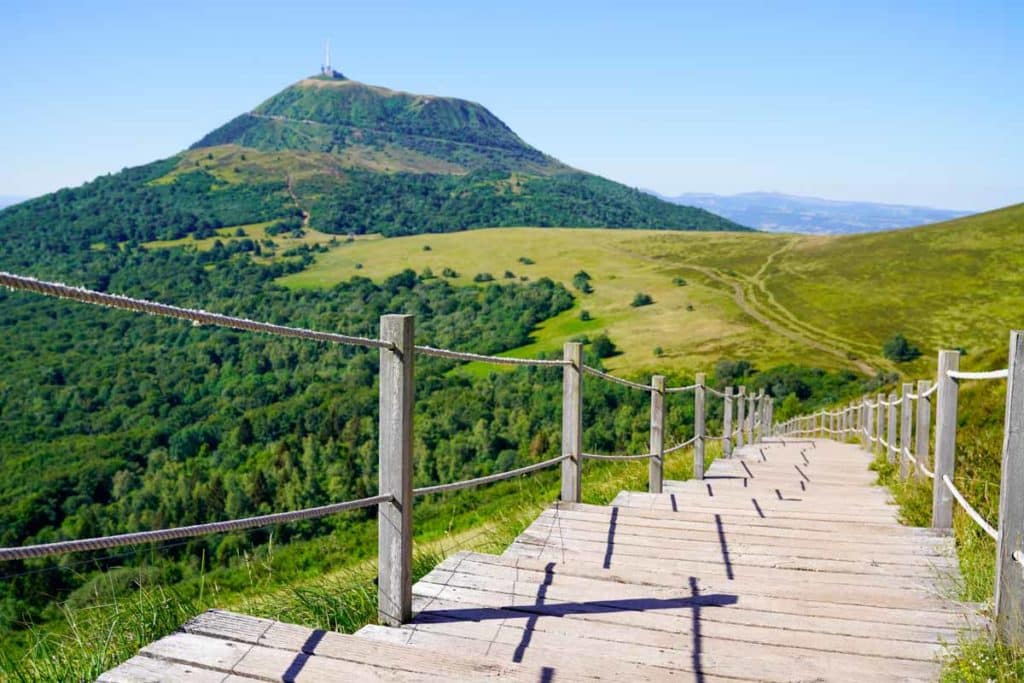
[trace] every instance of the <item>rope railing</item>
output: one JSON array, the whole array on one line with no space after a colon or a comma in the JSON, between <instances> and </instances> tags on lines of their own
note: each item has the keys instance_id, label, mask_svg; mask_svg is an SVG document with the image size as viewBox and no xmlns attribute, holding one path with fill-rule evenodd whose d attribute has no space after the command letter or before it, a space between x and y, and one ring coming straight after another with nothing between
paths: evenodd
<instances>
[{"instance_id":1,"label":"rope railing","mask_svg":"<svg viewBox=\"0 0 1024 683\"><path fill-rule=\"evenodd\" d=\"M376 496L287 512L269 514L234 520L208 523L158 530L128 533L109 536L16 547L0 548L0 561L5 561L38 558L67 553L107 549L120 546L188 538L214 533L232 532L291 522L316 519L346 511L368 507L393 500L393 494L383 494Z\"/></svg>"},{"instance_id":2,"label":"rope railing","mask_svg":"<svg viewBox=\"0 0 1024 683\"><path fill-rule=\"evenodd\" d=\"M998 531L987 522L969 503L955 486L948 475L942 475L942 481L956 500L973 521L977 524L994 540L998 540Z\"/></svg>"},{"instance_id":3,"label":"rope railing","mask_svg":"<svg viewBox=\"0 0 1024 683\"><path fill-rule=\"evenodd\" d=\"M145 300L95 291L8 273L0 271L0 285L13 289L122 310L184 320L200 325L210 325L308 340L367 347L394 349L393 345L382 340L273 324L194 309L186 308Z\"/></svg>"},{"instance_id":4,"label":"rope railing","mask_svg":"<svg viewBox=\"0 0 1024 683\"><path fill-rule=\"evenodd\" d=\"M581 453L581 456L585 459L611 461L624 461L648 459L655 456L655 453L638 454L634 455L626 454L607 454L585 453Z\"/></svg>"},{"instance_id":5,"label":"rope railing","mask_svg":"<svg viewBox=\"0 0 1024 683\"><path fill-rule=\"evenodd\" d=\"M650 392L655 390L652 386L637 383L604 372L590 366L584 365L583 372L592 376L598 377L617 384L642 391Z\"/></svg>"},{"instance_id":6,"label":"rope railing","mask_svg":"<svg viewBox=\"0 0 1024 683\"><path fill-rule=\"evenodd\" d=\"M681 393L686 392L693 391L701 385L698 384L686 385L688 386L673 387L665 389L665 393Z\"/></svg>"},{"instance_id":7,"label":"rope railing","mask_svg":"<svg viewBox=\"0 0 1024 683\"><path fill-rule=\"evenodd\" d=\"M663 454L667 454L675 452L695 443L699 437L695 436L692 438L675 445L669 448L663 450Z\"/></svg>"},{"instance_id":8,"label":"rope railing","mask_svg":"<svg viewBox=\"0 0 1024 683\"><path fill-rule=\"evenodd\" d=\"M572 456L562 455L547 460L504 472L479 477L462 481L416 488L412 489L414 496L418 496L455 491L513 478L525 474L540 470L558 464Z\"/></svg>"},{"instance_id":9,"label":"rope railing","mask_svg":"<svg viewBox=\"0 0 1024 683\"><path fill-rule=\"evenodd\" d=\"M951 370L946 372L947 376L955 380L981 380L1004 379L1008 379L1008 369L1001 369L992 371L978 372L955 371Z\"/></svg>"},{"instance_id":10,"label":"rope railing","mask_svg":"<svg viewBox=\"0 0 1024 683\"><path fill-rule=\"evenodd\" d=\"M905 447L903 447L902 452L903 456L910 460L924 475L931 479L935 478L934 472L928 470L924 463L920 461Z\"/></svg>"},{"instance_id":11,"label":"rope railing","mask_svg":"<svg viewBox=\"0 0 1024 683\"><path fill-rule=\"evenodd\" d=\"M533 359L487 355L441 349L423 345L415 345L414 350L418 353L428 356L455 360L475 362L483 362L502 365L547 367L546 366L562 367L571 365L571 361L560 359Z\"/></svg>"}]
</instances>

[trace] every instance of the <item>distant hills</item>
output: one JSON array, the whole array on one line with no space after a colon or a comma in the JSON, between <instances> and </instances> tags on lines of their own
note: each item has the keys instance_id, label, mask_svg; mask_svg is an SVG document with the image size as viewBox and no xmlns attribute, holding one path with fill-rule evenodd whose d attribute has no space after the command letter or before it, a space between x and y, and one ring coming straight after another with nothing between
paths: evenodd
<instances>
[{"instance_id":1,"label":"distant hills","mask_svg":"<svg viewBox=\"0 0 1024 683\"><path fill-rule=\"evenodd\" d=\"M101 243L110 245L211 236L216 229L275 221L284 231L312 227L326 233L403 235L500 226L540 226L642 228L697 230L744 230L742 226L704 210L669 203L644 192L568 166L527 144L496 116L479 104L454 98L411 94L349 80L339 76L303 79L208 134L182 153L35 199L0 212L0 238L16 252L15 235L25 241L21 262L31 262L30 253L67 253Z\"/></svg>"},{"instance_id":2,"label":"distant hills","mask_svg":"<svg viewBox=\"0 0 1024 683\"><path fill-rule=\"evenodd\" d=\"M840 234L869 232L914 226L948 220L968 215L970 212L905 205L833 200L766 192L753 192L733 195L721 195L706 193L686 193L673 197L657 196L677 204L699 207L723 216L738 223L771 232L793 232L819 234Z\"/></svg>"},{"instance_id":3,"label":"distant hills","mask_svg":"<svg viewBox=\"0 0 1024 683\"><path fill-rule=\"evenodd\" d=\"M12 205L25 201L25 197L16 196L8 195L0 195L0 208Z\"/></svg>"}]
</instances>

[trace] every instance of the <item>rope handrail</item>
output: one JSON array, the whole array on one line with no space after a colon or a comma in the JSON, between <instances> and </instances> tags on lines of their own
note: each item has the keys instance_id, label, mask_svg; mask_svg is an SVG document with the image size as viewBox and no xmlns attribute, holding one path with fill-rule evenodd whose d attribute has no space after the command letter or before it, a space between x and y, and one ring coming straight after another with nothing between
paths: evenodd
<instances>
[{"instance_id":1,"label":"rope handrail","mask_svg":"<svg viewBox=\"0 0 1024 683\"><path fill-rule=\"evenodd\" d=\"M590 375L604 379L608 381L639 390L649 392L654 391L653 386L636 383L601 371L590 366L584 365L583 372Z\"/></svg>"},{"instance_id":2,"label":"rope handrail","mask_svg":"<svg viewBox=\"0 0 1024 683\"><path fill-rule=\"evenodd\" d=\"M948 370L946 374L950 378L956 380L977 380L1004 379L1008 379L1008 369L1001 369L999 370L980 372L972 372Z\"/></svg>"},{"instance_id":3,"label":"rope handrail","mask_svg":"<svg viewBox=\"0 0 1024 683\"><path fill-rule=\"evenodd\" d=\"M581 453L581 455L584 459L588 459L612 461L623 461L649 459L655 455L654 453L639 454L635 455L621 454L607 454Z\"/></svg>"},{"instance_id":4,"label":"rope handrail","mask_svg":"<svg viewBox=\"0 0 1024 683\"><path fill-rule=\"evenodd\" d=\"M457 360L476 362L483 362L502 365L529 366L536 366L540 367L551 366L562 367L571 365L572 361L561 359L533 359L496 356L454 351L423 345L415 345L414 350L418 353L428 356Z\"/></svg>"},{"instance_id":5,"label":"rope handrail","mask_svg":"<svg viewBox=\"0 0 1024 683\"><path fill-rule=\"evenodd\" d=\"M690 439L679 443L669 448L663 450L663 454L668 454L682 449L696 442L699 437L695 436Z\"/></svg>"},{"instance_id":6,"label":"rope handrail","mask_svg":"<svg viewBox=\"0 0 1024 683\"><path fill-rule=\"evenodd\" d=\"M269 514L233 520L199 524L160 530L127 533L110 536L57 542L19 547L0 548L0 561L36 558L68 553L106 549L120 546L187 538L213 533L231 532L289 522L315 519L345 511L363 508L393 500L393 494L382 494L375 496L294 511Z\"/></svg>"},{"instance_id":7,"label":"rope handrail","mask_svg":"<svg viewBox=\"0 0 1024 683\"><path fill-rule=\"evenodd\" d=\"M674 387L665 389L665 393L679 393L693 391L700 385L696 384L686 386Z\"/></svg>"},{"instance_id":8,"label":"rope handrail","mask_svg":"<svg viewBox=\"0 0 1024 683\"><path fill-rule=\"evenodd\" d=\"M117 309L190 321L199 325L210 325L303 339L366 347L394 349L392 343L376 339L319 331L262 322L195 309L180 307L147 300L112 294L41 280L0 271L0 286L70 300Z\"/></svg>"},{"instance_id":9,"label":"rope handrail","mask_svg":"<svg viewBox=\"0 0 1024 683\"><path fill-rule=\"evenodd\" d=\"M994 540L998 540L998 531L987 522L966 500L952 482L948 475L942 475L942 480L946 487L969 516Z\"/></svg>"},{"instance_id":10,"label":"rope handrail","mask_svg":"<svg viewBox=\"0 0 1024 683\"><path fill-rule=\"evenodd\" d=\"M903 455L907 458L924 474L931 479L935 479L935 474L927 469L928 468L911 453L908 448L904 447L902 449Z\"/></svg>"},{"instance_id":11,"label":"rope handrail","mask_svg":"<svg viewBox=\"0 0 1024 683\"><path fill-rule=\"evenodd\" d=\"M706 385L700 385L707 391L712 394L725 399L726 395L725 392L720 391L716 389L705 384Z\"/></svg>"},{"instance_id":12,"label":"rope handrail","mask_svg":"<svg viewBox=\"0 0 1024 683\"><path fill-rule=\"evenodd\" d=\"M504 472L451 483L415 488L413 490L413 496L419 496L454 491L504 480L552 466L572 457L568 455L562 455L544 461Z\"/></svg>"}]
</instances>

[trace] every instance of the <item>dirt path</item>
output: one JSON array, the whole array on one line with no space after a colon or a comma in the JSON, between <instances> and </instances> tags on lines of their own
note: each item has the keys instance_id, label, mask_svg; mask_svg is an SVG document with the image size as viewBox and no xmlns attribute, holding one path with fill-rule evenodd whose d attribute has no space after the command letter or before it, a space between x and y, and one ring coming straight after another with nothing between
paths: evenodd
<instances>
[{"instance_id":1,"label":"dirt path","mask_svg":"<svg viewBox=\"0 0 1024 683\"><path fill-rule=\"evenodd\" d=\"M686 262L671 262L624 248L621 250L633 257L663 266L693 270L730 289L735 303L747 315L771 331L790 340L825 353L836 358L845 366L851 367L862 373L873 376L877 373L877 369L865 360L848 358L848 348L829 341L835 336L801 321L777 303L764 286L763 279L775 258L796 244L797 239L793 239L767 256L765 261L752 279L736 275L729 275L717 269ZM746 287L762 287L771 303L767 304L757 300Z\"/></svg>"}]
</instances>

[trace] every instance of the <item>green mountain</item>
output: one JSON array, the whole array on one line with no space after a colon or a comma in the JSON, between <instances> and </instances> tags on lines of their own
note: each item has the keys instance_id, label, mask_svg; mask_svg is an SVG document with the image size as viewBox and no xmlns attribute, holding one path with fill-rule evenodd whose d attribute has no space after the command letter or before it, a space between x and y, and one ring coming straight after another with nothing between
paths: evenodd
<instances>
[{"instance_id":1,"label":"green mountain","mask_svg":"<svg viewBox=\"0 0 1024 683\"><path fill-rule=\"evenodd\" d=\"M64 253L97 243L118 244L211 235L216 228L275 221L287 230L305 226L334 234L363 233L402 235L497 226L592 226L702 230L743 230L741 226L703 210L670 204L640 191L569 167L527 144L483 106L459 99L408 94L339 78L314 77L300 81L209 134L183 153L14 206L0 213L0 240L34 259L41 253Z\"/></svg>"}]
</instances>

